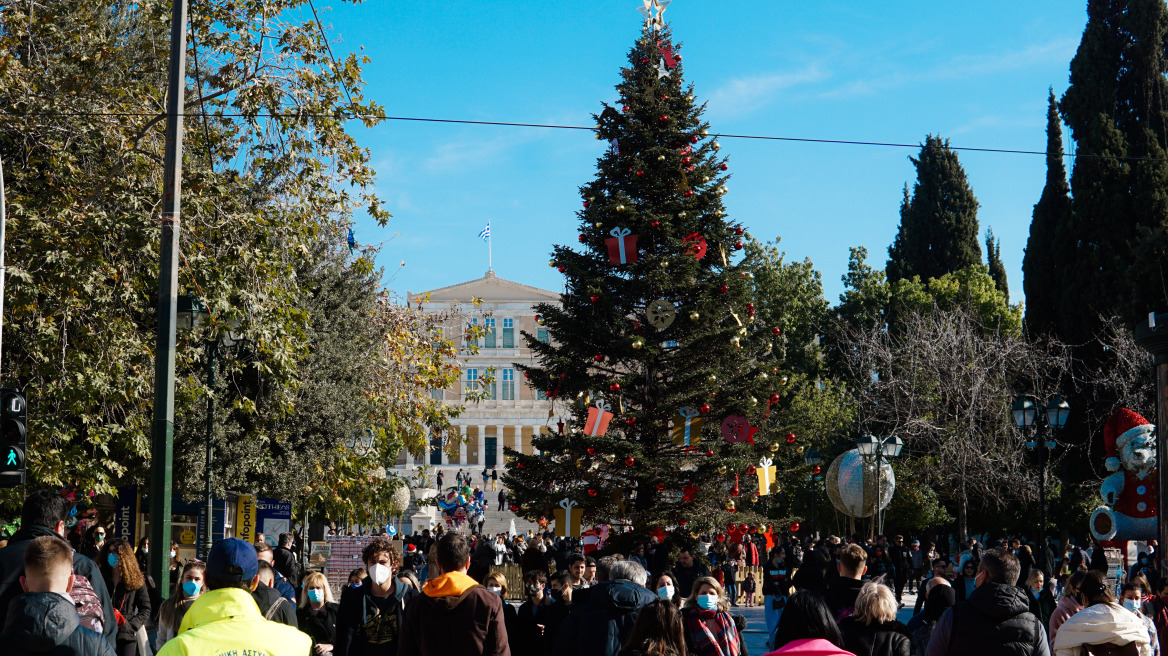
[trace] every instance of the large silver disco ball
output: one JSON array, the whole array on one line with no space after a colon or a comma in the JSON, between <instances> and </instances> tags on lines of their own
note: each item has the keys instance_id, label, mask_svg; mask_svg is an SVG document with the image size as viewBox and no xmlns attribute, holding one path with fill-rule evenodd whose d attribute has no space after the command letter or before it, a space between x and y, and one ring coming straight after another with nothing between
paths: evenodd
<instances>
[{"instance_id":1,"label":"large silver disco ball","mask_svg":"<svg viewBox=\"0 0 1168 656\"><path fill-rule=\"evenodd\" d=\"M875 463L871 458L866 462L857 449L852 449L837 457L829 466L825 482L827 494L834 507L844 514L858 518L868 517L874 513L878 497L877 479L882 478L883 490L879 496L882 510L888 506L895 491L895 477L891 466L887 463L882 464L883 476L878 478Z\"/></svg>"}]
</instances>

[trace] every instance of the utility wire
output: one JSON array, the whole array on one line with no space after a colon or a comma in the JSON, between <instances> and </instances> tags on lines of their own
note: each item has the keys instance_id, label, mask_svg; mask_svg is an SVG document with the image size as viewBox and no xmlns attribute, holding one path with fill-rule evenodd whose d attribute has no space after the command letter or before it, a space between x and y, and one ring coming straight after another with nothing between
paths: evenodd
<instances>
[{"instance_id":1,"label":"utility wire","mask_svg":"<svg viewBox=\"0 0 1168 656\"><path fill-rule=\"evenodd\" d=\"M283 113L224 113L216 112L210 115L219 118L275 118L294 119L327 118L342 120L361 120L396 121L550 129L597 131L596 126L587 126L535 123L392 116L373 114L357 114L342 111L328 114L287 112ZM919 143L907 143L742 134L710 132L710 137L723 138L804 143L917 149L923 146ZM129 112L32 112L24 114L15 114L11 112L0 112L0 118L16 119L35 117L159 117L157 113ZM1075 152L1062 154L1065 158L1131 161L1168 162L1168 158L1140 156L1117 156ZM1055 153L1033 150L960 146L949 145L949 150L955 151L1047 156Z\"/></svg>"},{"instance_id":2,"label":"utility wire","mask_svg":"<svg viewBox=\"0 0 1168 656\"><path fill-rule=\"evenodd\" d=\"M331 48L329 40L324 30L316 9L314 5L313 0L309 0L310 7L314 16L314 19L333 64L334 71L337 71L338 77L350 105L353 104L350 93L342 77L339 73L339 66Z\"/></svg>"}]
</instances>

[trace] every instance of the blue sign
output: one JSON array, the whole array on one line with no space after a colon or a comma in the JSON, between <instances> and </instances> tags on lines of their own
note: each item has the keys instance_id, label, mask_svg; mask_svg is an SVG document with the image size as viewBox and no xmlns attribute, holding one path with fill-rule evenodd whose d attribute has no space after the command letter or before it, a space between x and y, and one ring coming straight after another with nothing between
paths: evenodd
<instances>
[{"instance_id":1,"label":"blue sign","mask_svg":"<svg viewBox=\"0 0 1168 656\"><path fill-rule=\"evenodd\" d=\"M113 537L125 539L130 545L136 545L136 526L139 508L138 490L136 486L118 487L118 493L116 502L114 518Z\"/></svg>"},{"instance_id":2,"label":"blue sign","mask_svg":"<svg viewBox=\"0 0 1168 656\"><path fill-rule=\"evenodd\" d=\"M268 498L258 498L256 502L256 520L258 531L264 534L265 542L272 546L276 546L279 533L291 531L291 503Z\"/></svg>"}]
</instances>

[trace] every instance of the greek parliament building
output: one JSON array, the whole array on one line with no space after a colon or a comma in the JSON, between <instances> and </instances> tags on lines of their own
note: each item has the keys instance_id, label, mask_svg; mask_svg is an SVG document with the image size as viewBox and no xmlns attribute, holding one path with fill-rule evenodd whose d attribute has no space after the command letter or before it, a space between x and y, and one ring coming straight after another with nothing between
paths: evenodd
<instances>
[{"instance_id":1,"label":"greek parliament building","mask_svg":"<svg viewBox=\"0 0 1168 656\"><path fill-rule=\"evenodd\" d=\"M465 403L463 413L452 422L463 438L456 460L445 452L437 439L432 441L424 462L417 462L412 454L405 451L397 458L397 467L411 470L418 465L433 465L503 467L504 445L526 453L533 453L532 438L546 427L552 405L542 391L532 390L513 363L534 363L533 355L521 333L527 332L547 341L547 330L537 325L533 305L541 302L560 303L559 294L497 277L491 269L482 278L425 292L408 292L407 301L416 308L420 303L425 314L453 314L444 326L444 334L465 348L465 325L480 326L486 333L479 341L479 350L475 355L465 352L460 356L462 369L459 383L453 388L430 391L434 398L454 404L465 402L464 389L479 385L478 378L493 367L495 381L489 390L490 400ZM477 308L472 299L481 299Z\"/></svg>"}]
</instances>

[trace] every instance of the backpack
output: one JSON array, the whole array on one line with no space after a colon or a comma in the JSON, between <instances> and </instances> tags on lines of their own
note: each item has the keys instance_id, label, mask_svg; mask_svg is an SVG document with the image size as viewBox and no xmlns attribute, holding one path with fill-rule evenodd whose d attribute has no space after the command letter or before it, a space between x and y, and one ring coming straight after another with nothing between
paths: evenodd
<instances>
[{"instance_id":1,"label":"backpack","mask_svg":"<svg viewBox=\"0 0 1168 656\"><path fill-rule=\"evenodd\" d=\"M287 600L281 596L275 600L269 608L264 614L264 620L274 621L272 619L283 603L287 603Z\"/></svg>"},{"instance_id":2,"label":"backpack","mask_svg":"<svg viewBox=\"0 0 1168 656\"><path fill-rule=\"evenodd\" d=\"M92 630L99 634L103 633L105 620L102 601L95 592L88 578L80 574L74 573L74 583L69 595L74 601L79 614L81 626Z\"/></svg>"}]
</instances>

